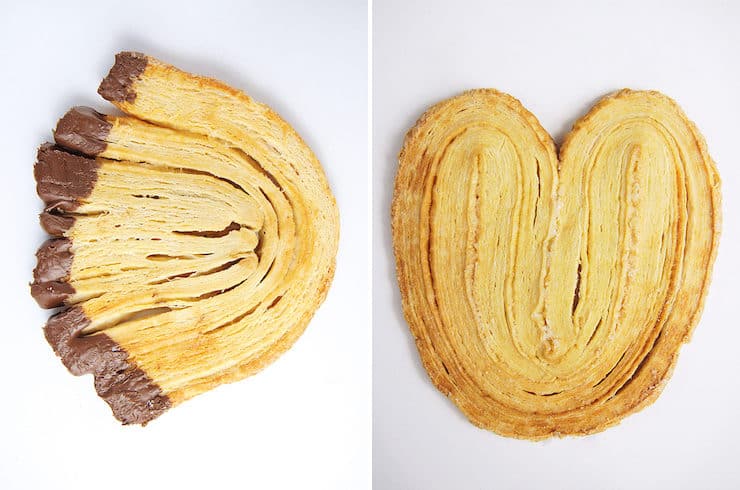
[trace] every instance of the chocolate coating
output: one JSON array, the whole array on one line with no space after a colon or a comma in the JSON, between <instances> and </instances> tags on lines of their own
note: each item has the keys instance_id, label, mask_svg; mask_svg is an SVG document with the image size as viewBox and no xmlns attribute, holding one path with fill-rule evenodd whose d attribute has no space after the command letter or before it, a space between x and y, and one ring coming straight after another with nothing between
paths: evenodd
<instances>
[{"instance_id":1,"label":"chocolate coating","mask_svg":"<svg viewBox=\"0 0 740 490\"><path fill-rule=\"evenodd\" d=\"M99 166L95 160L66 152L50 144L44 144L39 148L34 173L37 183L37 192L39 196L47 205L47 211L73 211L80 205L80 200L90 195L97 179L97 170Z\"/></svg>"},{"instance_id":2,"label":"chocolate coating","mask_svg":"<svg viewBox=\"0 0 740 490\"><path fill-rule=\"evenodd\" d=\"M135 52L121 52L116 55L115 63L106 77L101 83L98 89L98 93L105 99L114 102L132 102L136 99L136 94L132 87L135 80L137 80L144 71L147 65L147 58L144 54Z\"/></svg>"},{"instance_id":3,"label":"chocolate coating","mask_svg":"<svg viewBox=\"0 0 740 490\"><path fill-rule=\"evenodd\" d=\"M74 288L67 282L70 275L73 257L70 240L66 238L59 238L46 241L39 249L36 254L38 264L34 270L34 281L31 285L31 294L42 308L51 308L59 306L70 296L75 292Z\"/></svg>"},{"instance_id":4,"label":"chocolate coating","mask_svg":"<svg viewBox=\"0 0 740 490\"><path fill-rule=\"evenodd\" d=\"M31 283L31 294L40 306L47 309L61 306L71 295L75 293L75 289L68 283L55 281L40 283Z\"/></svg>"},{"instance_id":5,"label":"chocolate coating","mask_svg":"<svg viewBox=\"0 0 740 490\"><path fill-rule=\"evenodd\" d=\"M107 145L106 140L111 128L112 124L106 120L105 116L88 107L77 106L71 109L60 119L54 132L54 137L57 144L74 151L90 156L95 156L104 151Z\"/></svg>"},{"instance_id":6,"label":"chocolate coating","mask_svg":"<svg viewBox=\"0 0 740 490\"><path fill-rule=\"evenodd\" d=\"M64 280L68 279L71 269L73 255L71 251L72 243L68 238L49 239L39 248L36 254L38 261L37 266L34 270L34 282L42 282Z\"/></svg>"},{"instance_id":7,"label":"chocolate coating","mask_svg":"<svg viewBox=\"0 0 740 490\"><path fill-rule=\"evenodd\" d=\"M39 220L42 227L48 234L55 236L63 236L74 224L75 220L74 216L67 216L56 214L51 210L43 211L39 216Z\"/></svg>"},{"instance_id":8,"label":"chocolate coating","mask_svg":"<svg viewBox=\"0 0 740 490\"><path fill-rule=\"evenodd\" d=\"M94 374L96 391L110 406L115 417L124 424L145 424L160 415L171 406L170 400L152 380L129 360L127 352L109 336L103 333L98 333L82 336L82 330L91 323L81 307L72 307L53 316L48 321L44 330L47 340L67 368L75 375Z\"/></svg>"}]
</instances>

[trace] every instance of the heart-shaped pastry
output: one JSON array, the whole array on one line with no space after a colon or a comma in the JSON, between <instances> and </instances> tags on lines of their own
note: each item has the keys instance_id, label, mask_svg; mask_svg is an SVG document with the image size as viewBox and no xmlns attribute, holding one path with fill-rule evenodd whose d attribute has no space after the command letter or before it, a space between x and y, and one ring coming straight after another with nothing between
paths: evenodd
<instances>
[{"instance_id":1,"label":"heart-shaped pastry","mask_svg":"<svg viewBox=\"0 0 740 490\"><path fill-rule=\"evenodd\" d=\"M699 318L717 248L720 225L720 181L702 136L674 101L657 92L623 90L600 101L569 133L558 154L552 139L535 118L512 96L493 90L474 90L432 106L408 133L400 156L392 209L393 242L403 307L424 365L435 385L476 425L506 436L531 439L601 431L655 400L673 370L681 345L687 341Z\"/></svg>"}]
</instances>

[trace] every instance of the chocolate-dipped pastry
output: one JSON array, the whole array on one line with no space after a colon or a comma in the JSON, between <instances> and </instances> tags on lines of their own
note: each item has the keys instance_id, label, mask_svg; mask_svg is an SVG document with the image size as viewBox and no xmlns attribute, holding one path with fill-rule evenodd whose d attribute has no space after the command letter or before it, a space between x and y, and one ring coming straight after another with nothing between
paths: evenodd
<instances>
[{"instance_id":1,"label":"chocolate-dipped pastry","mask_svg":"<svg viewBox=\"0 0 740 490\"><path fill-rule=\"evenodd\" d=\"M51 210L47 211L46 210L39 215L39 222L43 229L49 234L55 236L62 236L73 226L75 217L56 214Z\"/></svg>"},{"instance_id":2,"label":"chocolate-dipped pastry","mask_svg":"<svg viewBox=\"0 0 740 490\"><path fill-rule=\"evenodd\" d=\"M132 52L121 52L116 55L115 62L108 75L101 83L98 89L98 93L105 99L112 102L134 102L137 95L136 91L133 87L134 82L140 78L144 72L148 62L148 57L142 53Z\"/></svg>"},{"instance_id":3,"label":"chocolate-dipped pastry","mask_svg":"<svg viewBox=\"0 0 740 490\"><path fill-rule=\"evenodd\" d=\"M45 328L45 335L49 343L67 368L75 375L91 374L95 375L95 385L97 393L110 405L116 417L125 424L144 424L160 415L172 405L169 400L143 370L128 362L128 355L120 345L104 333L82 336L83 329L90 325L90 321L81 307L77 306L65 310L51 317Z\"/></svg>"},{"instance_id":4,"label":"chocolate-dipped pastry","mask_svg":"<svg viewBox=\"0 0 740 490\"><path fill-rule=\"evenodd\" d=\"M74 212L84 198L90 195L97 179L98 163L93 159L73 154L51 144L47 143L40 147L37 154L37 162L34 167L34 174L37 184L37 193L47 206L47 210L53 210L61 212Z\"/></svg>"},{"instance_id":5,"label":"chocolate-dipped pastry","mask_svg":"<svg viewBox=\"0 0 740 490\"><path fill-rule=\"evenodd\" d=\"M106 146L105 139L110 131L112 125L103 115L88 107L73 107L58 123L54 135L55 141L60 145L88 156L95 156L105 150Z\"/></svg>"},{"instance_id":6,"label":"chocolate-dipped pastry","mask_svg":"<svg viewBox=\"0 0 740 490\"><path fill-rule=\"evenodd\" d=\"M333 275L338 235L337 207L318 160L293 129L270 109L218 81L191 75L139 53L121 53L98 91L127 115L119 117L104 115L86 107L73 107L58 123L54 135L57 145L42 145L35 170L38 194L46 205L39 222L54 237L40 248L31 291L41 306L64 308L47 322L45 331L48 342L73 374L94 374L96 390L123 423L145 424L169 408L223 383L236 381L259 371L292 345L324 299Z\"/></svg>"}]
</instances>

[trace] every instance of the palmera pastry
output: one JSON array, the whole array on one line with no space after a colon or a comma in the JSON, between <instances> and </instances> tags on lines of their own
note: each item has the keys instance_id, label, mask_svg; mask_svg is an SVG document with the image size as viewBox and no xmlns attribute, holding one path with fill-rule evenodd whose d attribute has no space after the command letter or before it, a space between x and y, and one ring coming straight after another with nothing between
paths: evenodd
<instances>
[{"instance_id":1,"label":"palmera pastry","mask_svg":"<svg viewBox=\"0 0 740 490\"><path fill-rule=\"evenodd\" d=\"M65 307L48 321L44 331L49 342L72 374L94 373L96 389L123 423L146 423L170 407L223 383L236 381L259 371L292 345L324 299L333 276L338 237L338 211L319 162L295 131L269 108L218 81L189 74L139 53L121 53L98 92L128 115L107 117L87 108L73 108L59 122L55 132L56 147L48 143L40 148L35 169L39 195L46 204L40 223L54 237L40 248L31 292L43 307Z\"/></svg>"},{"instance_id":2,"label":"palmera pastry","mask_svg":"<svg viewBox=\"0 0 740 490\"><path fill-rule=\"evenodd\" d=\"M718 243L720 223L720 181L701 134L672 100L656 92L623 90L600 101L571 131L558 154L550 136L516 98L493 90L474 90L440 103L429 109L409 132L400 155L392 211L393 242L405 316L411 328L424 365L435 385L476 425L510 437L533 439L601 431L655 400L672 372L681 345L687 341L700 316Z\"/></svg>"}]
</instances>

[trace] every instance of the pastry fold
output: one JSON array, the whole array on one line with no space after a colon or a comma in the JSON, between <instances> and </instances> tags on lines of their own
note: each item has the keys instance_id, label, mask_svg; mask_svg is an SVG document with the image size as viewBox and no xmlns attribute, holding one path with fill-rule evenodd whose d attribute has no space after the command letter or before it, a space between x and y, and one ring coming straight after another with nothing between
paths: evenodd
<instances>
[{"instance_id":1,"label":"pastry fold","mask_svg":"<svg viewBox=\"0 0 740 490\"><path fill-rule=\"evenodd\" d=\"M425 367L436 387L453 401L475 425L509 437L532 439L599 432L655 400L673 370L681 345L688 341L702 309L718 244L720 224L720 179L700 133L673 100L657 92L624 90L603 99L573 127L558 153L551 137L517 99L495 90L474 90L434 105L407 134L400 156L392 207L392 235L403 309Z\"/></svg>"},{"instance_id":2,"label":"pastry fold","mask_svg":"<svg viewBox=\"0 0 740 490\"><path fill-rule=\"evenodd\" d=\"M145 424L168 408L223 383L237 381L264 368L295 342L327 294L334 272L339 223L336 204L318 160L294 130L271 109L219 81L189 74L141 53L119 53L109 75L102 82L98 92L123 112L125 116L102 115L88 108L73 108L59 121L55 133L56 145L46 144L39 151L35 171L39 194L47 206L40 219L43 227L54 237L40 248L31 292L43 307L64 307L48 321L44 332L53 348L73 374L94 373L96 387L121 422Z\"/></svg>"}]
</instances>

